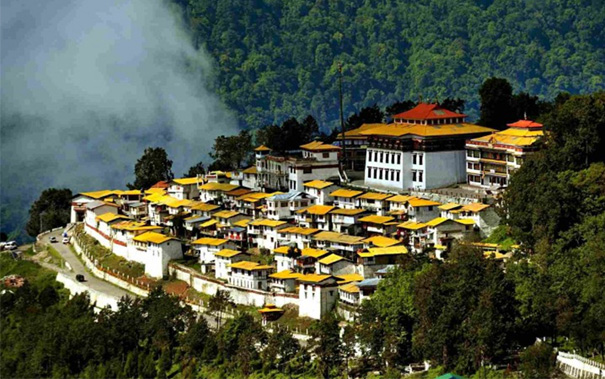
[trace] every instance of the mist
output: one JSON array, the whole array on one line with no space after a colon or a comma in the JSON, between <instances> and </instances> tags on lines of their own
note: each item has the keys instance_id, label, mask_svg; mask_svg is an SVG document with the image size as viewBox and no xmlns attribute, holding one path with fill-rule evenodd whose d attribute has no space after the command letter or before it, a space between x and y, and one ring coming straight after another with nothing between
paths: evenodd
<instances>
[{"instance_id":1,"label":"mist","mask_svg":"<svg viewBox=\"0 0 605 379\"><path fill-rule=\"evenodd\" d=\"M163 0L2 0L1 13L0 113L1 117L0 144L0 169L2 212L2 227L6 230L7 207L18 203L27 208L43 189L50 187L66 187L75 192L88 190L122 188L133 179L134 164L148 146L163 146L174 163L173 170L177 177L197 162L209 160L208 153L216 136L237 133L235 118L212 91L213 78L211 61L205 53L194 48L184 29L177 12Z\"/></svg>"}]
</instances>

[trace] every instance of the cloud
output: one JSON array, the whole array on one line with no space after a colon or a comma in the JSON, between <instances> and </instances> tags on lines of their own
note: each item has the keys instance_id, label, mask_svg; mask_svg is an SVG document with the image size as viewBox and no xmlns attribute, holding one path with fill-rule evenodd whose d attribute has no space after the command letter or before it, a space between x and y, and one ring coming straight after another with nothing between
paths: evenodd
<instances>
[{"instance_id":1,"label":"cloud","mask_svg":"<svg viewBox=\"0 0 605 379\"><path fill-rule=\"evenodd\" d=\"M209 89L213 82L212 66L206 54L193 48L176 13L162 0L15 0L2 1L1 16L0 108L1 112L0 153L2 199L28 193L35 199L42 189L53 186L70 188L75 191L121 187L133 179L134 164L146 146L163 146L173 161L175 174L180 175L190 166L207 157L215 136L237 133L236 120Z\"/></svg>"}]
</instances>

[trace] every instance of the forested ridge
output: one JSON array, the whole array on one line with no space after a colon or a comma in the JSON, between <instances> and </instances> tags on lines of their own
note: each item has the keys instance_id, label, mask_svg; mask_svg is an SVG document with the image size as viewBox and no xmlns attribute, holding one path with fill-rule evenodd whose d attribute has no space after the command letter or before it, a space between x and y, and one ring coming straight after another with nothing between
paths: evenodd
<instances>
[{"instance_id":1,"label":"forested ridge","mask_svg":"<svg viewBox=\"0 0 605 379\"><path fill-rule=\"evenodd\" d=\"M477 119L479 106L478 88L486 78L494 76L506 78L516 91L523 91L552 100L559 92L590 93L603 88L605 69L605 2L584 0L515 1L503 0L432 0L424 1L406 0L328 1L226 0L215 2L196 0L172 0L181 5L186 23L196 46L205 48L213 57L217 76L216 89L222 98L237 114L243 127L255 128L271 123L279 123L290 117L302 118L311 113L322 127L332 128L338 121L338 65L342 62L345 116L376 103L383 106L405 99L441 100L447 97L458 97L467 100L466 111Z\"/></svg>"}]
</instances>

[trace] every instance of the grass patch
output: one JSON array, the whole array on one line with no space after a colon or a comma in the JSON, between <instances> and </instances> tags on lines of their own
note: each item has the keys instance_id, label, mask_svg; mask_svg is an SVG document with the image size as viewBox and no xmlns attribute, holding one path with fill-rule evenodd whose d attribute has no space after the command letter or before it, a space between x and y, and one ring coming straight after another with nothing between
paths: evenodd
<instances>
[{"instance_id":1,"label":"grass patch","mask_svg":"<svg viewBox=\"0 0 605 379\"><path fill-rule=\"evenodd\" d=\"M54 247L48 245L47 250L51 259L50 258L51 263L55 264L56 266L63 267L65 266L65 261L63 257L61 255Z\"/></svg>"},{"instance_id":2,"label":"grass patch","mask_svg":"<svg viewBox=\"0 0 605 379\"><path fill-rule=\"evenodd\" d=\"M492 243L499 244L501 249L507 251L511 249L512 245L517 243L508 235L508 231L506 225L500 225L496 228L495 228L488 238L487 238L482 242L488 243Z\"/></svg>"},{"instance_id":3,"label":"grass patch","mask_svg":"<svg viewBox=\"0 0 605 379\"><path fill-rule=\"evenodd\" d=\"M283 315L279 319L274 322L276 323L285 326L292 331L298 330L303 333L306 333L316 321L316 320L306 317L298 317L298 309L296 306L287 304L283 308L285 311Z\"/></svg>"},{"instance_id":4,"label":"grass patch","mask_svg":"<svg viewBox=\"0 0 605 379\"><path fill-rule=\"evenodd\" d=\"M8 254L1 253L0 256L0 277L15 274L26 278L31 285L41 289L48 286L52 286L56 288L62 288L62 285L55 280L57 275L54 271L45 268L31 261L19 259L14 259Z\"/></svg>"},{"instance_id":5,"label":"grass patch","mask_svg":"<svg viewBox=\"0 0 605 379\"><path fill-rule=\"evenodd\" d=\"M201 265L197 257L189 257L191 258L187 258L175 260L173 262L177 263L192 269L198 272L201 272Z\"/></svg>"}]
</instances>

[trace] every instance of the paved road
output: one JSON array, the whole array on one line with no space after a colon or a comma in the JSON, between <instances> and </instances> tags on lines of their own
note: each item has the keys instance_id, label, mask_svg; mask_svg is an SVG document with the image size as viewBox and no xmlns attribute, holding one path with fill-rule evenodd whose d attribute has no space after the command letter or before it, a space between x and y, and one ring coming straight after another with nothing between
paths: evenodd
<instances>
[{"instance_id":1,"label":"paved road","mask_svg":"<svg viewBox=\"0 0 605 379\"><path fill-rule=\"evenodd\" d=\"M136 295L95 277L92 273L88 272L83 264L70 248L69 245L64 245L62 242L62 234L63 230L57 230L42 237L40 242L44 244L48 244L54 247L66 262L68 262L72 269L69 275L74 275L81 274L85 276L86 280L83 284L90 288L103 293L120 298L123 296L127 296L136 297ZM58 241L57 243L50 243L49 239L52 236L56 237Z\"/></svg>"}]
</instances>

